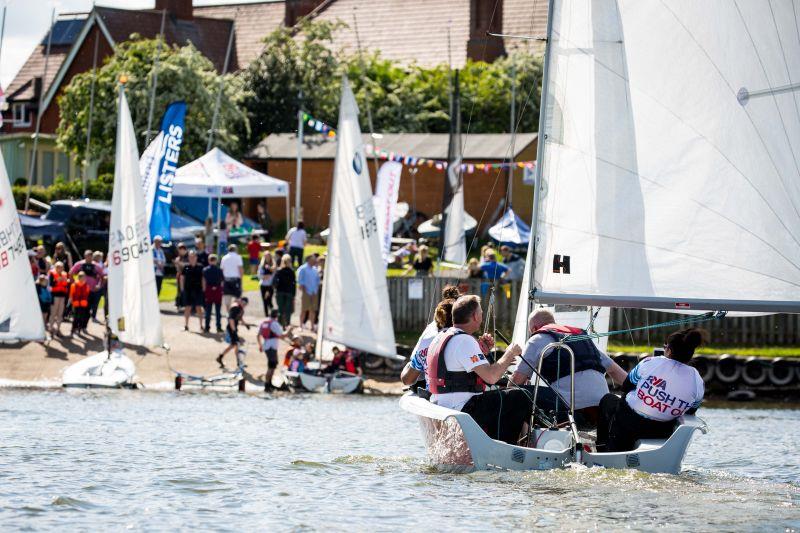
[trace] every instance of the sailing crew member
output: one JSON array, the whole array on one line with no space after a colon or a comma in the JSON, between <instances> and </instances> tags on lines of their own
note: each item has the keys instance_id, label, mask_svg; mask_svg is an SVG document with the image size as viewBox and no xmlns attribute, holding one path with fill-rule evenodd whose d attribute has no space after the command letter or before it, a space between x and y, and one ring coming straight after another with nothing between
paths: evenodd
<instances>
[{"instance_id":1,"label":"sailing crew member","mask_svg":"<svg viewBox=\"0 0 800 533\"><path fill-rule=\"evenodd\" d=\"M434 313L434 320L427 325L414 348L410 359L401 372L401 382L407 386L414 386L420 379L425 377L426 360L428 347L439 332L452 326L452 306L461 294L457 286L449 285L442 288L442 299L437 306ZM427 384L420 383L419 387L427 388Z\"/></svg>"},{"instance_id":2,"label":"sailing crew member","mask_svg":"<svg viewBox=\"0 0 800 533\"><path fill-rule=\"evenodd\" d=\"M497 362L490 364L485 355L495 346L491 335L485 334L478 339L472 336L480 329L483 317L479 296L468 295L459 297L453 306L452 313L453 327L444 330L437 335L428 348L426 372L432 403L448 408L469 413L490 437L512 444L516 444L525 424L529 420L532 409L526 391L519 389L507 389L486 391L485 386L495 384L522 351L517 344L511 344Z\"/></svg>"},{"instance_id":3,"label":"sailing crew member","mask_svg":"<svg viewBox=\"0 0 800 533\"><path fill-rule=\"evenodd\" d=\"M231 351L235 352L241 340L238 334L238 326L240 322L249 329L252 326L244 321L244 312L249 300L247 297L241 297L234 302L230 307L228 319L228 323L226 327L226 340L229 344L226 348L216 359L220 367L224 369L223 359L226 354ZM237 366L243 367L244 361L239 361L237 352Z\"/></svg>"},{"instance_id":4,"label":"sailing crew member","mask_svg":"<svg viewBox=\"0 0 800 533\"><path fill-rule=\"evenodd\" d=\"M592 341L588 339L568 344L575 354L575 379L574 383L575 397L575 417L578 428L596 428L600 401L609 391L605 376L606 372L618 386L625 380L626 374L624 370L598 349ZM545 309L537 309L530 314L528 323L531 336L526 344L522 359L511 379L516 385L522 385L530 380L546 346L570 335L586 335L586 330L557 324L552 313ZM570 359L566 350L562 350L559 356L548 355L542 365L542 375L566 401L570 401L571 378L570 373ZM540 389L541 399L537 398L537 405L547 411L555 410L555 395L549 395L544 389ZM557 414L561 420L565 419L567 405L562 405L564 409L559 409Z\"/></svg>"},{"instance_id":5,"label":"sailing crew member","mask_svg":"<svg viewBox=\"0 0 800 533\"><path fill-rule=\"evenodd\" d=\"M612 394L605 395L600 402L600 417L597 434L597 451L615 452L633 450L637 440L651 438L655 439L668 438L673 432L677 418L687 413L694 413L701 403L704 395L704 382L696 369L688 365L696 348L704 342L705 331L695 328L688 328L668 335L664 348L664 356L652 357L641 361L628 375L623 385L624 399Z\"/></svg>"},{"instance_id":6,"label":"sailing crew member","mask_svg":"<svg viewBox=\"0 0 800 533\"><path fill-rule=\"evenodd\" d=\"M284 331L278 320L278 310L272 310L269 316L261 324L257 336L259 351L263 351L267 359L267 371L265 377L265 393L273 389L272 380L275 370L278 364L278 357L277 352L279 339L287 339L288 335Z\"/></svg>"}]
</instances>

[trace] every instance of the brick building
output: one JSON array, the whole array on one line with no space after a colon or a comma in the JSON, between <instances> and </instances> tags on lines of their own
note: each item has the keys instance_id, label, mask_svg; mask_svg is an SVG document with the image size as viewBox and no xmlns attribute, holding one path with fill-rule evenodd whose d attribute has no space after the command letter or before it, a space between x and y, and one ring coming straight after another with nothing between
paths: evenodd
<instances>
[{"instance_id":1,"label":"brick building","mask_svg":"<svg viewBox=\"0 0 800 533\"><path fill-rule=\"evenodd\" d=\"M336 147L336 140L320 136L305 136L303 146L301 203L305 222L313 228L327 227ZM477 219L481 230L494 222L497 215L495 211L506 193L508 170L494 169L487 171L476 169L472 173L464 172L465 194L465 211ZM293 202L295 191L297 140L296 134L273 134L263 140L246 155L245 162L250 166L289 183ZM404 166L399 193L399 201L406 202L427 218L441 212L444 171L423 164L419 166ZM381 150L428 159L447 160L448 134L406 134L383 134L374 142ZM463 163L468 164L501 163L507 161L511 151L511 139L509 134L471 134L461 137L464 144ZM512 188L512 204L517 214L525 220L530 220L531 216L533 187L524 181L524 169L516 168ZM536 160L537 133L523 133L516 136L513 158L516 163ZM282 198L268 201L268 209L277 221L283 220L285 205ZM371 156L369 167L374 186L375 173ZM364 143L369 143L369 135L364 134Z\"/></svg>"}]
</instances>

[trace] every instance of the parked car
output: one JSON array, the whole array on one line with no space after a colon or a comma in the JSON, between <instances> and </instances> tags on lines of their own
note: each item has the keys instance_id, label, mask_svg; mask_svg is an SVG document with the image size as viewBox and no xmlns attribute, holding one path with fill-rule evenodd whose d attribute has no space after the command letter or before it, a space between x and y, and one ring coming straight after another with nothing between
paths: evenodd
<instances>
[{"instance_id":1,"label":"parked car","mask_svg":"<svg viewBox=\"0 0 800 533\"><path fill-rule=\"evenodd\" d=\"M21 220L24 235L29 244L37 243L40 239L50 251L55 242L62 241L71 249L76 258L81 258L85 249L97 250L107 253L111 210L111 203L107 201L91 200L59 200L51 203L48 211L39 218L22 215ZM169 262L174 255L175 246L181 242L193 248L195 236L203 232L202 223L185 215L172 213L172 246L165 246L165 253Z\"/></svg>"}]
</instances>

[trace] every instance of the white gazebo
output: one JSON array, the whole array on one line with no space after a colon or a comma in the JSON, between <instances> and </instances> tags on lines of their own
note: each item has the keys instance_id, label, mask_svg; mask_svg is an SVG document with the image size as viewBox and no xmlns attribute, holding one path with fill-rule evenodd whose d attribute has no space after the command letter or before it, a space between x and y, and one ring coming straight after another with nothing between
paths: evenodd
<instances>
[{"instance_id":1,"label":"white gazebo","mask_svg":"<svg viewBox=\"0 0 800 533\"><path fill-rule=\"evenodd\" d=\"M243 164L217 148L213 148L208 153L178 169L175 174L173 196L209 198L209 208L212 197L217 199L217 221L221 218L221 199L255 197L285 197L287 222L289 218L289 183L259 172Z\"/></svg>"}]
</instances>

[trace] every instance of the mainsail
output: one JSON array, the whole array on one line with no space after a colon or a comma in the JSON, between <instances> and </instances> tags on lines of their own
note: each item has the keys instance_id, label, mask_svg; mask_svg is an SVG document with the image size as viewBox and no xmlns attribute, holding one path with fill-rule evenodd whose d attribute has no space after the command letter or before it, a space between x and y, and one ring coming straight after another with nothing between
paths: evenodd
<instances>
[{"instance_id":1,"label":"mainsail","mask_svg":"<svg viewBox=\"0 0 800 533\"><path fill-rule=\"evenodd\" d=\"M162 331L159 305L156 290L152 250L143 190L139 170L139 158L135 134L125 93L122 87L119 94L114 184L110 225L109 246L108 290L110 327L120 340L130 344L148 346L158 346L162 344Z\"/></svg>"},{"instance_id":2,"label":"mainsail","mask_svg":"<svg viewBox=\"0 0 800 533\"><path fill-rule=\"evenodd\" d=\"M337 342L353 348L388 357L396 356L396 349L384 265L378 233L367 162L364 152L358 118L358 108L346 77L343 77L330 221L330 232L321 306L319 351L323 340Z\"/></svg>"},{"instance_id":3,"label":"mainsail","mask_svg":"<svg viewBox=\"0 0 800 533\"><path fill-rule=\"evenodd\" d=\"M539 202L534 282L536 299L543 302L673 309L712 309L747 311L800 312L800 57L796 5L790 0L667 2L659 0L559 0L553 3L549 47L549 73L542 110L547 120L539 138L544 146L537 196Z\"/></svg>"},{"instance_id":4,"label":"mainsail","mask_svg":"<svg viewBox=\"0 0 800 533\"><path fill-rule=\"evenodd\" d=\"M449 262L461 265L466 264L466 239L464 229L464 196L463 177L461 169L462 157L460 131L461 127L459 81L459 74L456 70L454 77L454 87L450 109L450 127L448 157L448 165L444 187L442 221L441 225L442 259Z\"/></svg>"},{"instance_id":5,"label":"mainsail","mask_svg":"<svg viewBox=\"0 0 800 533\"><path fill-rule=\"evenodd\" d=\"M19 218L2 154L0 152L0 289L2 293L0 300L0 342L44 340L45 330L41 312L39 308L37 295L28 255Z\"/></svg>"}]
</instances>

